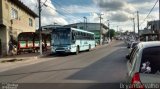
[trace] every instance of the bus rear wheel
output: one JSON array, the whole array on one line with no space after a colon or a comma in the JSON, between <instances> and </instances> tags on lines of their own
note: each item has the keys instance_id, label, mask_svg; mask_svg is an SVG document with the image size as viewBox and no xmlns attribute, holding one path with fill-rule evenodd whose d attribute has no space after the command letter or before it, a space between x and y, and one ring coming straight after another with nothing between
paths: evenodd
<instances>
[{"instance_id":1,"label":"bus rear wheel","mask_svg":"<svg viewBox=\"0 0 160 89\"><path fill-rule=\"evenodd\" d=\"M79 46L77 46L76 51L76 55L80 54L79 53Z\"/></svg>"},{"instance_id":2,"label":"bus rear wheel","mask_svg":"<svg viewBox=\"0 0 160 89\"><path fill-rule=\"evenodd\" d=\"M91 51L91 45L89 45L89 47L88 51Z\"/></svg>"}]
</instances>

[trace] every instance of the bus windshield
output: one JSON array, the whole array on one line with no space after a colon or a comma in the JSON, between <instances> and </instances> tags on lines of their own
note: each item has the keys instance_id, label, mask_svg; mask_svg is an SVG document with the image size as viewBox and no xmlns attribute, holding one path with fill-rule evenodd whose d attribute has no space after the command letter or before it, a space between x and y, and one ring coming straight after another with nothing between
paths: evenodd
<instances>
[{"instance_id":1,"label":"bus windshield","mask_svg":"<svg viewBox=\"0 0 160 89\"><path fill-rule=\"evenodd\" d=\"M53 40L52 38L53 44L54 45L67 45L71 44L71 37L70 30L68 29L57 29L53 31L52 34L52 36Z\"/></svg>"}]
</instances>

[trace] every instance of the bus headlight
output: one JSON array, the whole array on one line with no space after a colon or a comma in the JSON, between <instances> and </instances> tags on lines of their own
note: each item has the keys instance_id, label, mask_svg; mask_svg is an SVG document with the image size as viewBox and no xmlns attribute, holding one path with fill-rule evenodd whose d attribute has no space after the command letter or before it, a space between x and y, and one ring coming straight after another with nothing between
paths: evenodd
<instances>
[{"instance_id":1,"label":"bus headlight","mask_svg":"<svg viewBox=\"0 0 160 89\"><path fill-rule=\"evenodd\" d=\"M56 48L52 46L52 50L55 51Z\"/></svg>"},{"instance_id":2,"label":"bus headlight","mask_svg":"<svg viewBox=\"0 0 160 89\"><path fill-rule=\"evenodd\" d=\"M67 47L68 50L72 49L70 48L72 47Z\"/></svg>"}]
</instances>

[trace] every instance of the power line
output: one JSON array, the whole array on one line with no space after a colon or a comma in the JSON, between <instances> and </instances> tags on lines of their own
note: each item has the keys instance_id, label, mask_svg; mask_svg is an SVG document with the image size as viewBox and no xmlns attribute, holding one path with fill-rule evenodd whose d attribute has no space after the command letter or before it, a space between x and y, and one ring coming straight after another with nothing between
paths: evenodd
<instances>
[{"instance_id":1,"label":"power line","mask_svg":"<svg viewBox=\"0 0 160 89\"><path fill-rule=\"evenodd\" d=\"M154 5L151 9L149 13L148 13L146 17L140 25L141 26L145 21L148 17L155 7L159 0L157 0Z\"/></svg>"},{"instance_id":2,"label":"power line","mask_svg":"<svg viewBox=\"0 0 160 89\"><path fill-rule=\"evenodd\" d=\"M63 14L59 11L50 6L45 4L46 7L48 7L53 10L56 11L56 12L64 17L65 17L67 16ZM70 18L73 20L76 20L72 18ZM74 17L74 18L78 19L75 17Z\"/></svg>"},{"instance_id":3,"label":"power line","mask_svg":"<svg viewBox=\"0 0 160 89\"><path fill-rule=\"evenodd\" d=\"M43 7L47 1L48 0L45 0L45 3L44 1L41 7Z\"/></svg>"},{"instance_id":4,"label":"power line","mask_svg":"<svg viewBox=\"0 0 160 89\"><path fill-rule=\"evenodd\" d=\"M71 12L62 7L62 5L55 1L53 1L54 3L55 4L60 7L62 8L59 8L68 14L68 15L72 16L72 17L77 19L77 17L80 22L82 20L80 19L82 18L73 16ZM60 12L60 11L59 10L59 12Z\"/></svg>"}]
</instances>

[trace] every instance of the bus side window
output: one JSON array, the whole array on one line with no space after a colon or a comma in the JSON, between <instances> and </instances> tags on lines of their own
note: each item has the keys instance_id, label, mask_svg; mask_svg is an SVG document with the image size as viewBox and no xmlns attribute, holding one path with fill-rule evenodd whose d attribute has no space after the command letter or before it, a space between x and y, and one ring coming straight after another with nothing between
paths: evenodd
<instances>
[{"instance_id":1,"label":"bus side window","mask_svg":"<svg viewBox=\"0 0 160 89\"><path fill-rule=\"evenodd\" d=\"M74 32L72 32L72 43L75 43L76 37L76 33Z\"/></svg>"},{"instance_id":2,"label":"bus side window","mask_svg":"<svg viewBox=\"0 0 160 89\"><path fill-rule=\"evenodd\" d=\"M89 40L89 35L90 34L86 33L86 39Z\"/></svg>"}]
</instances>

